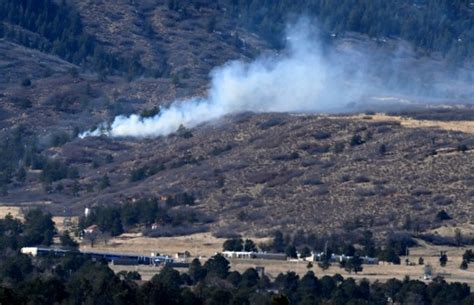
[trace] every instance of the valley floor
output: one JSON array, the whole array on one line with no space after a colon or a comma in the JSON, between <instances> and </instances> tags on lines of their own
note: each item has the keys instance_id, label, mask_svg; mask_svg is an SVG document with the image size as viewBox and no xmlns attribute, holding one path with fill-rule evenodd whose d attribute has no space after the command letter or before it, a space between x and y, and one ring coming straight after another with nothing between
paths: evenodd
<instances>
[{"instance_id":1,"label":"valley floor","mask_svg":"<svg viewBox=\"0 0 474 305\"><path fill-rule=\"evenodd\" d=\"M474 270L472 265L468 270L460 270L461 256L468 247L453 247L432 245L418 240L419 246L411 249L409 256L401 257L402 265L385 264L373 265L364 265L364 270L357 274L350 274L335 264L327 270L323 270L315 263L312 269L317 276L332 275L339 273L345 277L352 277L358 279L366 278L371 281L385 281L392 278L403 279L406 275L413 279L423 280L423 266L417 264L419 257L423 257L425 263L432 266L434 276L440 275L450 282L463 282L474 288ZM108 241L107 245L101 244L94 246L95 250L126 253L140 253L146 255L155 252L172 256L179 252L189 251L193 257L199 257L203 262L216 253L222 251L222 244L226 239L216 238L207 232L193 235L178 237L148 238L135 234L126 234ZM307 262L298 262L263 260L231 260L231 268L240 272L259 266L263 266L267 275L273 280L281 272L293 271L302 276L308 271ZM142 266L110 266L114 271L118 272L124 270L130 271L135 270L139 272L144 280L148 280L160 271L160 267ZM449 261L445 267L439 267L439 255L440 251L446 251ZM80 250L91 250L90 246L82 244ZM409 267L405 263L406 257L415 265ZM254 239L257 243L265 241L265 239Z\"/></svg>"}]
</instances>

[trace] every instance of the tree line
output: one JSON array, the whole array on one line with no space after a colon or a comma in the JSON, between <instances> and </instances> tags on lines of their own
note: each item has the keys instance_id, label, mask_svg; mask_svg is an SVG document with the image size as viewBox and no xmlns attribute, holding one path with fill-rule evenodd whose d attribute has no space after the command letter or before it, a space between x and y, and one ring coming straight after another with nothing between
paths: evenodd
<instances>
[{"instance_id":1,"label":"tree line","mask_svg":"<svg viewBox=\"0 0 474 305\"><path fill-rule=\"evenodd\" d=\"M60 180L67 178L72 179L79 179L79 172L77 168L63 161L49 158L41 154L45 147L40 148L36 137L28 130L22 124L0 135L0 196L4 196L8 195L8 188L11 183L24 183L28 177L28 169L41 170L40 180L44 185L47 191L50 187L51 183Z\"/></svg>"},{"instance_id":2,"label":"tree line","mask_svg":"<svg viewBox=\"0 0 474 305\"><path fill-rule=\"evenodd\" d=\"M222 256L217 254L203 263L198 259L194 259L186 272L181 273L169 267L165 267L149 281L140 282L141 276L136 272L120 272L116 274L103 261L93 261L88 257L70 252L63 257L49 256L33 258L19 253L21 246L32 246L38 243L47 245L52 243L52 238L56 234L50 214L37 209L27 211L23 222L8 216L0 220L0 304L65 304L134 304L227 305L326 304L387 304L387 300L402 304L418 304L469 305L474 302L474 296L468 285L460 283L448 283L441 278L436 278L428 284L407 278L401 280L391 279L384 283L379 282L369 283L366 279L358 282L351 278L344 278L340 275L317 277L313 271L309 271L302 277L293 272L281 273L273 280L259 270L250 268L241 273L230 269L230 263ZM60 239L63 246L76 246L64 233ZM473 254L467 251L466 258L471 259Z\"/></svg>"},{"instance_id":3,"label":"tree line","mask_svg":"<svg viewBox=\"0 0 474 305\"><path fill-rule=\"evenodd\" d=\"M110 74L116 71L125 73L129 76L141 75L145 70L137 56L126 58L108 52L96 41L95 37L85 31L81 17L77 11L65 1L43 0L2 0L0 4L0 38L5 38L30 48L57 55L63 59L75 64L91 68L103 74Z\"/></svg>"},{"instance_id":4,"label":"tree line","mask_svg":"<svg viewBox=\"0 0 474 305\"><path fill-rule=\"evenodd\" d=\"M351 278L344 278L340 275L317 277L313 271L309 271L303 276L290 272L280 274L273 280L251 267L242 273L230 270L229 262L220 255L213 256L203 264L196 258L191 264L187 272L181 273L169 267L165 267L149 281L142 282L139 286L140 274L136 272L122 272L115 274L104 262L95 262L86 257L77 256L72 253L60 258L55 257L31 258L25 255L10 256L0 262L0 303L5 304L115 304L218 305L245 305L256 304L260 305L359 304L386 304L390 302L402 304L417 304L470 305L474 300L474 295L467 284L449 283L438 277L429 284L407 278L403 280L391 279L384 283L362 280L357 282Z\"/></svg>"},{"instance_id":5,"label":"tree line","mask_svg":"<svg viewBox=\"0 0 474 305\"><path fill-rule=\"evenodd\" d=\"M397 37L407 40L416 46L429 52L435 51L439 52L453 63L460 64L467 60L474 61L474 9L470 0L403 0L399 1L367 0L339 0L335 1L321 0L297 1L288 0L278 1L256 0L222 0L218 3L227 8L227 12L241 25L259 34L277 47L282 47L282 39L286 24L293 16L303 15L317 18L323 31L329 34L341 34L348 31L362 33L374 38ZM203 2L200 0L195 0L192 2Z\"/></svg>"},{"instance_id":6,"label":"tree line","mask_svg":"<svg viewBox=\"0 0 474 305\"><path fill-rule=\"evenodd\" d=\"M134 202L129 201L117 206L100 206L94 207L89 215L80 218L79 223L79 229L81 230L93 224L97 225L102 232L107 232L114 236L122 234L126 229L140 225L145 227L149 227L153 224L178 226L185 223L190 224L200 221L192 211L184 211L181 213L170 213L171 208L181 205L194 205L194 196L185 192L173 195L167 196L165 200L161 201L156 197L140 199Z\"/></svg>"}]
</instances>

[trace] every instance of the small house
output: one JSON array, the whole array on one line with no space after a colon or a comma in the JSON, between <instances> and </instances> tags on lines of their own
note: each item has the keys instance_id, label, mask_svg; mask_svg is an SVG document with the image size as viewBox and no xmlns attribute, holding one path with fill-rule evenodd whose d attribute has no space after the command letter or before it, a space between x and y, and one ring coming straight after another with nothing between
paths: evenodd
<instances>
[{"instance_id":1,"label":"small house","mask_svg":"<svg viewBox=\"0 0 474 305\"><path fill-rule=\"evenodd\" d=\"M83 230L84 234L91 234L95 233L99 231L99 229L98 225L92 224L94 225L92 225L88 227Z\"/></svg>"}]
</instances>

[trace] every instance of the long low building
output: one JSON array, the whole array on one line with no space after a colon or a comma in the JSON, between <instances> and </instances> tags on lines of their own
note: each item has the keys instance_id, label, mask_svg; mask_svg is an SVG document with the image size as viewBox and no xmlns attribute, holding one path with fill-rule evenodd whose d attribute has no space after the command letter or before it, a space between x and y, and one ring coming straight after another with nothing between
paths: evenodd
<instances>
[{"instance_id":1,"label":"long low building","mask_svg":"<svg viewBox=\"0 0 474 305\"><path fill-rule=\"evenodd\" d=\"M236 251L223 251L222 254L225 258L232 259L255 259L276 260L286 260L287 258L286 254L282 253L276 253L258 252Z\"/></svg>"},{"instance_id":2,"label":"long low building","mask_svg":"<svg viewBox=\"0 0 474 305\"><path fill-rule=\"evenodd\" d=\"M169 256L145 256L133 254L118 253L94 251L77 251L54 248L42 247L25 247L21 249L21 253L33 256L45 256L49 255L58 256L64 256L68 254L89 256L94 260L103 260L116 265L150 265L173 264L174 260Z\"/></svg>"}]
</instances>

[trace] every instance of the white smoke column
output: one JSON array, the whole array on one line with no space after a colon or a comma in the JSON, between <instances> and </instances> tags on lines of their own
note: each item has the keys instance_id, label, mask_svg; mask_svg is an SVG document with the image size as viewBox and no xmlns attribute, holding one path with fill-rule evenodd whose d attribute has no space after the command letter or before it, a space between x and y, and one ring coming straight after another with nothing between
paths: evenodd
<instances>
[{"instance_id":1,"label":"white smoke column","mask_svg":"<svg viewBox=\"0 0 474 305\"><path fill-rule=\"evenodd\" d=\"M211 71L211 84L207 98L198 98L176 101L168 108L162 110L157 116L150 118L142 118L138 115L116 117L110 126L102 126L97 130L84 133L80 137L106 135L114 137L149 137L164 136L176 131L181 124L189 128L221 117L228 114L246 111L259 112L288 112L333 111L341 110L342 105L359 97L363 91L360 85L356 80L357 73L346 71L348 63L335 60L323 55L319 43L311 34L310 27L307 21L301 21L287 30L287 48L282 54L262 57L250 63L245 63L238 61L233 61Z\"/></svg>"}]
</instances>

